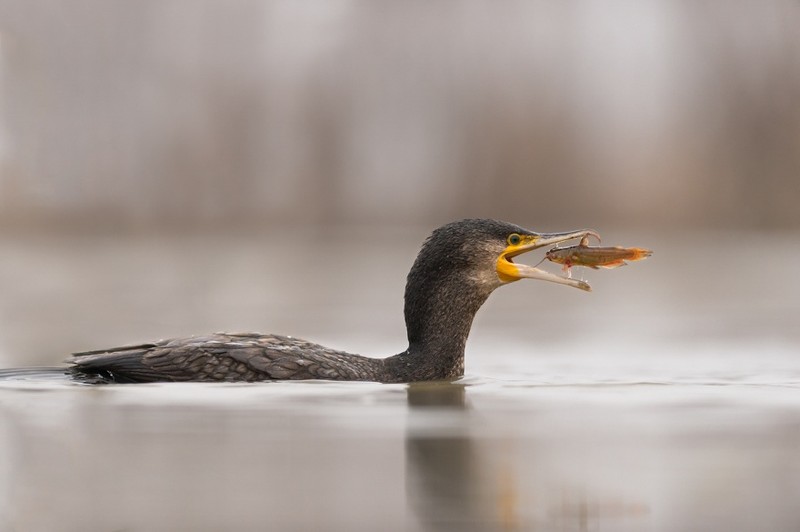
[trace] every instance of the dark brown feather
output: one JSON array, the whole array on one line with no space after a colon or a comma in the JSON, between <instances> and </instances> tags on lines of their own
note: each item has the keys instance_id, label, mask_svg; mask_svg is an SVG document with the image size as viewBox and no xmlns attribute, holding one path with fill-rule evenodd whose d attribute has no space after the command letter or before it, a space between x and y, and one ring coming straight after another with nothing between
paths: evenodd
<instances>
[{"instance_id":1,"label":"dark brown feather","mask_svg":"<svg viewBox=\"0 0 800 532\"><path fill-rule=\"evenodd\" d=\"M174 381L249 381L313 379L346 380L381 380L384 361L328 349L320 345L291 337L253 333L218 333L213 335L161 341L152 343L75 354L72 361L74 370L80 373L102 372L113 380L129 382Z\"/></svg>"},{"instance_id":2,"label":"dark brown feather","mask_svg":"<svg viewBox=\"0 0 800 532\"><path fill-rule=\"evenodd\" d=\"M327 348L320 345L291 337L253 333L223 333L77 353L72 358L72 372L82 377L88 375L118 382L183 381L256 381L314 379L401 382L458 378L463 375L465 346L475 314L492 291L501 284L497 276L496 261L510 233L530 233L518 226L492 220L463 220L442 226L433 232L423 245L408 276L405 294L405 319L409 344L405 352L383 359L369 358Z\"/></svg>"}]
</instances>

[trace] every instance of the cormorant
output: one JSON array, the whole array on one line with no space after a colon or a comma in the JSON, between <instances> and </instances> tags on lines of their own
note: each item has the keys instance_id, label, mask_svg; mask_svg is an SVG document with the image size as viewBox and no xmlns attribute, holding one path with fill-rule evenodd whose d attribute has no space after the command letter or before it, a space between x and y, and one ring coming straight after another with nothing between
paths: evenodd
<instances>
[{"instance_id":1,"label":"cormorant","mask_svg":"<svg viewBox=\"0 0 800 532\"><path fill-rule=\"evenodd\" d=\"M391 383L451 379L463 376L465 346L474 316L494 289L524 278L546 280L590 291L590 286L584 281L566 278L526 265L513 262L514 257L531 250L597 233L589 229L553 234L536 233L509 223L486 219L468 219L447 224L433 231L424 243L407 277L404 312L409 346L402 353L381 359L351 354L287 336L251 333L220 333L204 336L176 339L73 354L71 370L74 374L115 382L190 381L259 381L309 379L372 381Z\"/></svg>"}]
</instances>

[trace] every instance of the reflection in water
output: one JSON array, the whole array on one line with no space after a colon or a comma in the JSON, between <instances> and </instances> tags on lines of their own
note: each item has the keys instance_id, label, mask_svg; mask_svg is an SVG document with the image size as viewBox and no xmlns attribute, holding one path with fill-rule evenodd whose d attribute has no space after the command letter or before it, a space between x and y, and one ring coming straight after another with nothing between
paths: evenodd
<instances>
[{"instance_id":1,"label":"reflection in water","mask_svg":"<svg viewBox=\"0 0 800 532\"><path fill-rule=\"evenodd\" d=\"M33 531L140 530L344 530L348 531L485 530L629 531L720 530L800 530L800 469L796 455L800 440L800 400L797 385L642 385L544 386L515 381L469 380L469 384L435 383L405 386L364 383L313 383L121 385L85 386L48 373L0 372L0 529Z\"/></svg>"},{"instance_id":2,"label":"reflection in water","mask_svg":"<svg viewBox=\"0 0 800 532\"><path fill-rule=\"evenodd\" d=\"M651 509L639 498L629 499L610 488L613 482L597 490L586 484L597 464L591 461L585 465L587 478L574 478L575 468L580 472L585 453L596 450L587 432L577 444L577 457L572 443L564 446L571 462L564 475L542 464L543 471L539 470L537 446L542 443L540 438L506 437L507 424L500 422L498 433L491 432L492 422L482 423L480 416L469 408L467 398L469 386L459 383L438 382L410 384L407 389L409 419L406 441L407 499L423 530L526 530L535 528L586 531L611 523L619 530L634 530L646 524ZM536 421L528 416L513 416L516 423ZM600 462L616 461L600 452ZM553 457L553 449L544 448L544 452ZM555 462L562 460L557 451Z\"/></svg>"},{"instance_id":3,"label":"reflection in water","mask_svg":"<svg viewBox=\"0 0 800 532\"><path fill-rule=\"evenodd\" d=\"M416 383L408 386L409 426L406 437L407 471L406 483L409 503L426 529L439 530L463 530L482 524L484 514L481 500L477 492L480 486L477 459L473 441L464 433L458 434L456 429L451 435L416 422L415 415L423 411L425 421L430 423L438 414L449 421L463 417L467 408L465 399L466 385L446 382Z\"/></svg>"},{"instance_id":4,"label":"reflection in water","mask_svg":"<svg viewBox=\"0 0 800 532\"><path fill-rule=\"evenodd\" d=\"M408 386L409 426L406 436L407 472L406 484L408 500L425 530L479 530L492 529L511 530L517 528L515 479L509 466L491 470L479 444L469 429L470 414L466 399L467 386L461 383L435 382L431 383L415 383ZM502 445L492 445L483 449L484 453L491 448L502 451Z\"/></svg>"}]
</instances>

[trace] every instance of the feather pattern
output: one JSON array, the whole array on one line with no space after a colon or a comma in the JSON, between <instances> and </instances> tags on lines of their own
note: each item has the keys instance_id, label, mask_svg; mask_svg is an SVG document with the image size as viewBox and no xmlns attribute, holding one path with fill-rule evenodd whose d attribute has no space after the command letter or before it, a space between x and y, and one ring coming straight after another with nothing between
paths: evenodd
<instances>
[{"instance_id":1,"label":"feather pattern","mask_svg":"<svg viewBox=\"0 0 800 532\"><path fill-rule=\"evenodd\" d=\"M436 229L424 243L408 275L405 293L405 319L409 347L402 353L382 359L370 358L332 349L307 341L286 336L252 333L224 333L154 342L74 354L71 371L85 381L136 382L171 381L258 381L316 379L391 382L407 382L458 378L463 375L465 346L475 314L493 290L503 284L496 269L498 257L505 251L509 235L536 235L518 226L493 220L470 219L451 223Z\"/></svg>"},{"instance_id":2,"label":"feather pattern","mask_svg":"<svg viewBox=\"0 0 800 532\"><path fill-rule=\"evenodd\" d=\"M383 360L370 358L330 349L311 342L286 336L254 333L218 333L210 335L163 341L73 354L73 371L86 374L100 374L115 382L194 381L232 381L247 382L277 380L325 379L332 380L382 380L384 367Z\"/></svg>"}]
</instances>

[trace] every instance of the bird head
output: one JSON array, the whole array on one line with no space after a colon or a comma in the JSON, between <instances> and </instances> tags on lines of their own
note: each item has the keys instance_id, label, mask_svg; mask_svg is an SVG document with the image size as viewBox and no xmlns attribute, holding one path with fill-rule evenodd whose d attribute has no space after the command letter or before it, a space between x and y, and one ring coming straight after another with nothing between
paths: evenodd
<instances>
[{"instance_id":1,"label":"bird head","mask_svg":"<svg viewBox=\"0 0 800 532\"><path fill-rule=\"evenodd\" d=\"M435 230L424 244L414 269L425 271L426 275L437 275L457 274L463 280L469 280L491 289L523 279L537 279L552 282L590 291L590 285L584 281L563 277L529 265L515 262L516 257L536 249L591 235L597 237L597 233L589 229L557 233L537 233L509 223L486 219L467 219L445 225Z\"/></svg>"}]
</instances>

